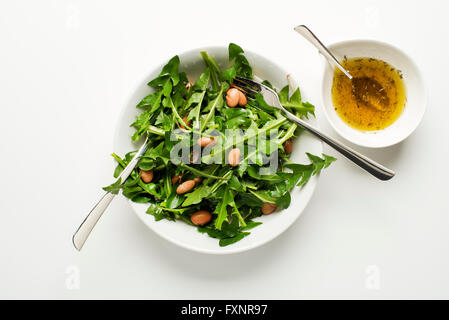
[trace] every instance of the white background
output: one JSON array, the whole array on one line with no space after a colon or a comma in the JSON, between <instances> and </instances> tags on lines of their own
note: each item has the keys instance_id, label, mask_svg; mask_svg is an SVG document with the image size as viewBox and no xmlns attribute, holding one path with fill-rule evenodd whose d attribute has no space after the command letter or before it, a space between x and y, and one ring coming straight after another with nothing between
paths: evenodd
<instances>
[{"instance_id":1,"label":"white background","mask_svg":"<svg viewBox=\"0 0 449 320\"><path fill-rule=\"evenodd\" d=\"M0 187L0 298L46 298L69 299L88 298L211 299L410 298L449 298L449 204L447 163L449 158L448 47L449 25L447 1L143 1L46 1L1 1L0 6L0 167L2 171ZM236 42L244 48L259 52L295 73L306 98L316 105L321 128L335 136L320 110L321 56L292 29L299 24L306 24L327 43L356 38L383 40L399 47L409 54L421 68L428 87L429 97L428 109L420 126L404 143L382 150L358 149L398 172L391 182L379 182L327 148L326 152L341 159L322 174L313 198L299 220L287 231L269 244L246 253L229 256L210 256L186 251L161 239L140 222L123 197L117 198L103 217L81 253L75 251L71 243L71 235L102 193L100 187L111 183L114 164L111 158L114 131L121 111L131 93L153 68L176 54L195 47ZM73 287L73 274L79 273L79 289Z\"/></svg>"}]
</instances>

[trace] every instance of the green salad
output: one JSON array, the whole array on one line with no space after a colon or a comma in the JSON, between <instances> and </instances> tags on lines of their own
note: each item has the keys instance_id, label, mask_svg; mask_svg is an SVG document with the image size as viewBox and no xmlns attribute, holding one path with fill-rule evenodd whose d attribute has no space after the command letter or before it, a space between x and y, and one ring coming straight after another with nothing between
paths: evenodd
<instances>
[{"instance_id":1,"label":"green salad","mask_svg":"<svg viewBox=\"0 0 449 320\"><path fill-rule=\"evenodd\" d=\"M228 47L230 67L222 70L213 58L205 52L200 53L204 63L204 70L194 82L190 82L186 74L179 71L180 59L176 56L169 60L157 77L148 83L153 90L136 105L142 111L131 125L135 130L131 140L136 142L149 135L148 148L126 181L118 181L103 189L116 194L121 190L123 195L135 202L148 204L147 213L153 215L155 219L181 220L211 237L218 239L220 247L230 245L249 235L251 229L263 223L253 219L268 214L282 214L282 209L289 207L291 200L290 192L295 187L303 187L311 177L330 165L336 159L324 154L320 156L307 153L310 164L294 164L289 158L294 145L291 141L303 130L290 121L277 109L267 104L261 94L251 94L233 86L233 80L238 76L253 79L253 71L241 47L232 43ZM277 91L282 105L297 116L305 118L314 115L314 106L302 100L299 88L290 94L288 84L278 92L268 81L262 82ZM137 152L132 151L122 156L111 154L118 163L114 173L116 179Z\"/></svg>"}]
</instances>

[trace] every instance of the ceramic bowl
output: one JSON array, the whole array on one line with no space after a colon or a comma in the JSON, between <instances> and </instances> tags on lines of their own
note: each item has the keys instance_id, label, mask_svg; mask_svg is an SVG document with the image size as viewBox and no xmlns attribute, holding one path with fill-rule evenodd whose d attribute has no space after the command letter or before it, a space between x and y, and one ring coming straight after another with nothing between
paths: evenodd
<instances>
[{"instance_id":1,"label":"ceramic bowl","mask_svg":"<svg viewBox=\"0 0 449 320\"><path fill-rule=\"evenodd\" d=\"M145 225L163 238L181 247L203 253L212 254L228 254L246 251L262 245L277 237L289 227L301 214L312 196L319 176L313 176L307 184L302 189L295 187L291 194L292 200L290 208L265 216L260 217L255 220L263 222L263 224L251 230L251 234L235 244L224 247L220 247L217 240L198 232L197 229L181 221L176 222L164 220L156 222L153 216L145 213L149 205L129 202L133 210ZM120 116L115 135L114 148L115 152L121 155L138 148L137 144L132 143L130 137L133 133L133 129L129 125L140 111L136 106L141 99L152 91L146 84L158 75L163 65L163 63L149 72L147 77L143 79L129 98ZM204 50L216 60L220 67L224 68L229 64L227 47L214 47L198 48L179 54L181 63L180 70L185 72L190 80L195 80L205 68L200 52ZM269 80L276 88L281 88L287 84L287 72L284 68L258 53L244 51L253 69L255 76ZM305 154L309 152L320 155L322 151L322 142L306 133L302 133L294 142L291 158L296 163L310 163Z\"/></svg>"},{"instance_id":2,"label":"ceramic bowl","mask_svg":"<svg viewBox=\"0 0 449 320\"><path fill-rule=\"evenodd\" d=\"M329 63L325 60L322 82L322 103L324 108L324 112L328 120L337 133L347 140L357 145L374 148L378 148L387 147L399 143L409 136L418 126L425 112L427 100L426 91L422 76L417 66L409 56L397 48L391 45L382 42L370 40L354 40L350 41L339 42L328 46L329 49L339 61L343 60L344 56L348 58L367 57L383 60L402 72L403 78L406 90L406 104L403 112L399 118L391 125L384 129L376 131L363 131L355 129L346 124L340 117L335 110L332 100L331 91L333 80L334 70Z\"/></svg>"}]
</instances>

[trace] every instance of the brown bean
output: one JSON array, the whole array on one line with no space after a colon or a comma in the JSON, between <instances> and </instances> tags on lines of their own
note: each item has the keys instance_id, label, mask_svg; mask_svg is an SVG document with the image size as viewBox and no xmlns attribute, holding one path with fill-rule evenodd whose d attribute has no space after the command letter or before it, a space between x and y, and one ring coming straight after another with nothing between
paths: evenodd
<instances>
[{"instance_id":1,"label":"brown bean","mask_svg":"<svg viewBox=\"0 0 449 320\"><path fill-rule=\"evenodd\" d=\"M235 148L231 150L228 155L228 161L231 166L238 166L240 161L240 156L241 152L240 149L236 148Z\"/></svg>"},{"instance_id":2,"label":"brown bean","mask_svg":"<svg viewBox=\"0 0 449 320\"><path fill-rule=\"evenodd\" d=\"M192 214L191 219L192 223L196 225L200 225L201 226L206 224L211 221L212 217L212 214L209 212L205 210L201 210Z\"/></svg>"},{"instance_id":3,"label":"brown bean","mask_svg":"<svg viewBox=\"0 0 449 320\"><path fill-rule=\"evenodd\" d=\"M147 171L140 169L140 175L142 180L146 183L150 183L152 181L154 173L153 174L153 170L149 170Z\"/></svg>"},{"instance_id":4,"label":"brown bean","mask_svg":"<svg viewBox=\"0 0 449 320\"><path fill-rule=\"evenodd\" d=\"M205 147L211 144L215 143L215 139L210 137L202 137L198 139L197 142L201 147Z\"/></svg>"},{"instance_id":5,"label":"brown bean","mask_svg":"<svg viewBox=\"0 0 449 320\"><path fill-rule=\"evenodd\" d=\"M273 203L271 203L265 202L262 207L261 210L264 215L268 215L272 213L277 209L277 205Z\"/></svg>"},{"instance_id":6,"label":"brown bean","mask_svg":"<svg viewBox=\"0 0 449 320\"><path fill-rule=\"evenodd\" d=\"M173 176L171 180L172 184L174 184L178 182L178 183L181 182L183 175L175 175L177 176Z\"/></svg>"},{"instance_id":7,"label":"brown bean","mask_svg":"<svg viewBox=\"0 0 449 320\"><path fill-rule=\"evenodd\" d=\"M184 123L188 126L192 125L191 124L191 121L187 121L187 115L184 115L182 119ZM182 129L186 129L185 128L181 123L180 126Z\"/></svg>"},{"instance_id":8,"label":"brown bean","mask_svg":"<svg viewBox=\"0 0 449 320\"><path fill-rule=\"evenodd\" d=\"M199 177L197 177L192 180L197 184L201 183L203 180L203 178Z\"/></svg>"},{"instance_id":9,"label":"brown bean","mask_svg":"<svg viewBox=\"0 0 449 320\"><path fill-rule=\"evenodd\" d=\"M232 108L236 107L239 103L240 96L241 92L238 89L232 88L227 91L226 100L227 105Z\"/></svg>"},{"instance_id":10,"label":"brown bean","mask_svg":"<svg viewBox=\"0 0 449 320\"><path fill-rule=\"evenodd\" d=\"M239 91L240 93L238 103L239 106L242 107L246 106L247 102L247 100L246 96L243 92Z\"/></svg>"},{"instance_id":11,"label":"brown bean","mask_svg":"<svg viewBox=\"0 0 449 320\"><path fill-rule=\"evenodd\" d=\"M188 192L192 190L195 185L195 183L193 180L189 180L184 182L177 187L176 192L179 194L183 194Z\"/></svg>"},{"instance_id":12,"label":"brown bean","mask_svg":"<svg viewBox=\"0 0 449 320\"><path fill-rule=\"evenodd\" d=\"M292 143L291 139L289 139L285 141L284 146L284 150L286 154L291 154L292 150Z\"/></svg>"}]
</instances>

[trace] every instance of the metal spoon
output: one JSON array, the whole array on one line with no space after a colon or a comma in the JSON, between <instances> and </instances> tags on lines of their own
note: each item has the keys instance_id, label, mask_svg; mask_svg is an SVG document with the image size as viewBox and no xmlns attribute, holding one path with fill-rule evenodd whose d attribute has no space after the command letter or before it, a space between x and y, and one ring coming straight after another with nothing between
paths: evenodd
<instances>
[{"instance_id":1,"label":"metal spoon","mask_svg":"<svg viewBox=\"0 0 449 320\"><path fill-rule=\"evenodd\" d=\"M374 79L367 77L356 77L352 79L352 92L354 96L358 102L367 106L375 109L379 111L384 111L389 106L390 102L389 98L386 92L382 86Z\"/></svg>"},{"instance_id":2,"label":"metal spoon","mask_svg":"<svg viewBox=\"0 0 449 320\"><path fill-rule=\"evenodd\" d=\"M332 53L328 49L313 33L309 28L304 25L300 25L294 28L294 29L316 47L319 51L328 61L331 65L340 69L352 82L352 92L357 101L362 104L380 111L383 111L389 104L389 99L383 87L374 79L367 77L358 77L354 78L338 61Z\"/></svg>"},{"instance_id":3,"label":"metal spoon","mask_svg":"<svg viewBox=\"0 0 449 320\"><path fill-rule=\"evenodd\" d=\"M85 219L81 224L72 237L72 241L75 248L80 251L96 224L111 202L116 195L108 191L98 202L93 208ZM117 181L124 183L130 174L132 173L140 158L145 152L147 150L149 139L148 134L143 144L129 163L123 170L117 179Z\"/></svg>"},{"instance_id":4,"label":"metal spoon","mask_svg":"<svg viewBox=\"0 0 449 320\"><path fill-rule=\"evenodd\" d=\"M353 78L349 72L342 66L334 56L328 49L312 32L309 28L304 25L300 25L294 28L294 30L300 34L316 47L323 56L329 61L329 63L335 67L339 68L349 79Z\"/></svg>"}]
</instances>

